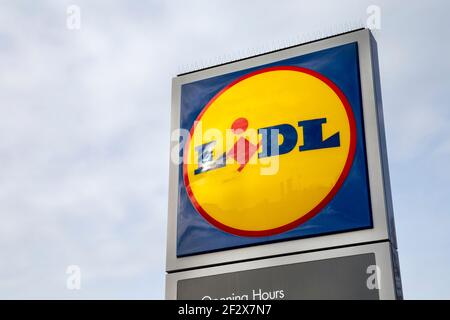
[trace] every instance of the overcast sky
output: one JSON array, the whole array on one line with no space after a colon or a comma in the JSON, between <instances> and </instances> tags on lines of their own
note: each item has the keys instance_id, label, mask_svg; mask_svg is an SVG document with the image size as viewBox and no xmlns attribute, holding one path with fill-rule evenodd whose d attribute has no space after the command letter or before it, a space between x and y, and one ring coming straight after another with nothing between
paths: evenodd
<instances>
[{"instance_id":1,"label":"overcast sky","mask_svg":"<svg viewBox=\"0 0 450 320\"><path fill-rule=\"evenodd\" d=\"M450 194L450 109L448 96L450 92L449 1L211 1L98 1L36 1L0 0L0 298L164 298L164 282L170 122L171 78L187 65L225 59L239 52L257 52L262 48L275 48L298 37L314 37L318 31L342 30L345 23L366 22L366 8L373 3L381 8L381 29L374 32L378 41L387 139L404 294L406 298L450 298L450 210L447 204ZM82 272L81 290L67 290L66 285L66 269L68 265L79 265ZM67 8L72 3L81 8L81 30L71 30L66 27Z\"/></svg>"}]
</instances>

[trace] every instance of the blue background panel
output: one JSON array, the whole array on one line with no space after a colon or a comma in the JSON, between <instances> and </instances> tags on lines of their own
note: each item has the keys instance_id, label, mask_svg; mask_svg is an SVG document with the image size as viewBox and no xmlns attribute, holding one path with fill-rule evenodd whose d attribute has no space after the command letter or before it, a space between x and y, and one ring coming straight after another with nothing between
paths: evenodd
<instances>
[{"instance_id":1,"label":"blue background panel","mask_svg":"<svg viewBox=\"0 0 450 320\"><path fill-rule=\"evenodd\" d=\"M310 220L289 231L277 235L261 237L245 237L233 235L216 228L205 220L195 209L188 196L184 185L182 163L179 168L179 182L177 214L177 253L178 257L278 241L283 241L362 229L372 228L372 219L364 137L357 43L352 43L244 70L202 80L182 85L181 92L180 119L180 128L190 130L197 116L208 102L222 89L235 79L256 70L272 66L294 66L311 69L322 74L336 84L344 94L352 107L356 124L356 150L353 163L347 178L338 192L323 210Z\"/></svg>"}]
</instances>

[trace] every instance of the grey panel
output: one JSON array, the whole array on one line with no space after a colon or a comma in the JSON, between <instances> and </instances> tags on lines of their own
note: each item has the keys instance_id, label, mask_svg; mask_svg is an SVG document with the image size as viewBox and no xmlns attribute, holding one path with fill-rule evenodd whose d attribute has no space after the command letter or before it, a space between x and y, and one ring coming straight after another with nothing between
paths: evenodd
<instances>
[{"instance_id":1,"label":"grey panel","mask_svg":"<svg viewBox=\"0 0 450 320\"><path fill-rule=\"evenodd\" d=\"M178 128L179 120L180 88L182 84L260 65L352 42L357 42L360 68L361 86L365 135L366 139L366 151L368 164L371 201L374 227L369 229L295 240L267 244L253 247L239 248L185 257L176 257L176 236L177 228L176 221L178 194L178 165L170 163L169 203L166 272L178 272L188 269L273 256L277 255L297 253L337 246L344 246L377 241L392 240L396 247L392 210L386 152L384 138L384 130L381 126L383 122L379 92L379 86L376 93L375 86L378 86L378 68L376 60L372 63L376 55L375 43L371 39L369 30L358 31L319 41L286 49L260 56L173 78L172 105L172 130ZM172 142L171 149L176 146L176 142Z\"/></svg>"},{"instance_id":2,"label":"grey panel","mask_svg":"<svg viewBox=\"0 0 450 320\"><path fill-rule=\"evenodd\" d=\"M382 97L381 92L381 85L378 56L378 47L375 39L371 33L370 35L371 49L372 67L375 99L376 103L377 119L379 136L378 136L380 148L381 165L385 197L385 202L387 221L387 225L389 234L389 238L394 248L397 248L397 243L394 219L392 198L387 150L384 121Z\"/></svg>"},{"instance_id":3,"label":"grey panel","mask_svg":"<svg viewBox=\"0 0 450 320\"><path fill-rule=\"evenodd\" d=\"M177 284L177 299L192 299L196 300L225 299L263 300L274 299L363 299L368 300L379 299L379 290L375 287L369 288L367 284L368 278L367 268L376 265L375 254L367 253L358 255L328 259L270 267L253 270L241 271L183 280L179 280Z\"/></svg>"},{"instance_id":4,"label":"grey panel","mask_svg":"<svg viewBox=\"0 0 450 320\"><path fill-rule=\"evenodd\" d=\"M178 287L182 290L186 289L192 291L180 282L184 280L205 278L213 276L211 279L222 279L213 277L227 274L238 273L249 271L255 271L263 269L270 269L285 266L291 266L299 264L343 258L355 256L366 256L375 257L379 299L401 299L401 288L400 283L397 279L398 273L396 275L396 251L392 247L389 241L383 242L323 250L299 254L295 254L269 258L259 259L252 261L243 262L177 272L171 273L166 275L166 299L175 299L184 296L184 293L178 294ZM272 279L277 283L281 283L282 279L275 271L273 277L270 273L263 279ZM208 281L209 288L221 287L224 282ZM306 276L302 273L296 271L293 281L298 278L306 277L308 280L310 275ZM366 278L374 274L374 267L370 270L366 270ZM355 270L351 279L361 278ZM344 282L330 282L336 285L343 284L346 288L348 284ZM345 278L339 272L336 277L342 278L334 281L340 281ZM339 271L332 271L324 277L327 277L334 274ZM356 299L363 299L364 295L357 295ZM370 280L373 286L373 277ZM328 290L325 286L321 288ZM312 291L317 290L312 287ZM321 284L327 284L325 281ZM315 269L311 271L315 273Z\"/></svg>"}]
</instances>

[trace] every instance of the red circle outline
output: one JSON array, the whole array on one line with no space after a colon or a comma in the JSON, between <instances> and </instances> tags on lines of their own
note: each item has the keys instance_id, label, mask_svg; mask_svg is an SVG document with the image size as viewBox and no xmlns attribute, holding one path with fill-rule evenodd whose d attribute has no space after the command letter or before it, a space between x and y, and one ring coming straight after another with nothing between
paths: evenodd
<instances>
[{"instance_id":1,"label":"red circle outline","mask_svg":"<svg viewBox=\"0 0 450 320\"><path fill-rule=\"evenodd\" d=\"M347 177L352 165L356 149L356 126L353 111L347 99L340 89L329 79L317 72L306 68L291 66L274 66L251 72L234 80L215 95L206 105L197 117L190 131L190 135L187 139L185 146L189 147L196 125L206 111L219 96L232 87L242 81L258 74L274 71L283 70L295 71L305 73L317 78L329 86L337 95L343 104L346 111L350 127L350 143L348 156L343 170L336 183L326 197L310 211L298 219L285 225L271 229L255 231L237 229L226 225L218 221L209 215L201 206L197 201L190 186L187 170L187 158L190 148L184 148L183 163L183 177L187 193L192 203L198 212L210 223L221 230L238 236L257 237L269 236L279 234L294 228L302 224L316 215L324 208L335 195L340 188Z\"/></svg>"}]
</instances>

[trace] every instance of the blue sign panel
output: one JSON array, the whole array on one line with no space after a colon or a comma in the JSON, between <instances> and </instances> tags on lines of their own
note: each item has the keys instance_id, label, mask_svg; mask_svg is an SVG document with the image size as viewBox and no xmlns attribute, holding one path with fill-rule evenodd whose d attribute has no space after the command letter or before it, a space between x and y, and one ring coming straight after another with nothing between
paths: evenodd
<instances>
[{"instance_id":1,"label":"blue sign panel","mask_svg":"<svg viewBox=\"0 0 450 320\"><path fill-rule=\"evenodd\" d=\"M185 84L181 86L180 128L190 131L191 137L182 143L183 162L180 166L177 214L177 256L180 257L253 245L373 228L365 146L357 43L355 42L277 62ZM208 129L231 133L236 142L230 149L216 137L196 142L193 136ZM273 160L276 164L274 172L265 173L263 160ZM252 127L257 134L252 138L247 134ZM238 153L238 145L243 146L244 152Z\"/></svg>"}]
</instances>

